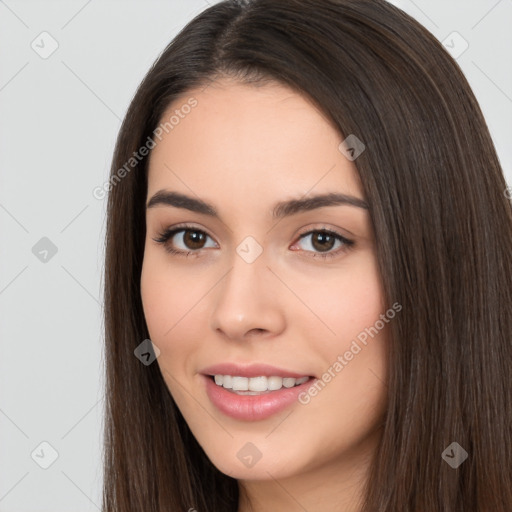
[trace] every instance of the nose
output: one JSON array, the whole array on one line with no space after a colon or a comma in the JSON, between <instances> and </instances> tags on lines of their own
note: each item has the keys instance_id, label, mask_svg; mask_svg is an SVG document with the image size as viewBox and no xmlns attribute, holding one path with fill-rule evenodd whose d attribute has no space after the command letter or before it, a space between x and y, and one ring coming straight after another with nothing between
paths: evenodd
<instances>
[{"instance_id":1,"label":"nose","mask_svg":"<svg viewBox=\"0 0 512 512\"><path fill-rule=\"evenodd\" d=\"M284 303L285 297L283 284L268 267L265 251L252 263L247 262L236 253L232 259L232 267L224 276L215 288L213 297L214 305L211 317L211 328L226 339L236 341L247 341L253 337L264 338L274 337L283 331L285 327Z\"/></svg>"}]
</instances>

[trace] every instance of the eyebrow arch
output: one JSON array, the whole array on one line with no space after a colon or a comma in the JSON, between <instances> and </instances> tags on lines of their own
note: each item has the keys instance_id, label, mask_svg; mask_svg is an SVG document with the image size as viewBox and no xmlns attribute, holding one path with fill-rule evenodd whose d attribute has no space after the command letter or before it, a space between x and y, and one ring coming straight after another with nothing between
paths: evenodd
<instances>
[{"instance_id":1,"label":"eyebrow arch","mask_svg":"<svg viewBox=\"0 0 512 512\"><path fill-rule=\"evenodd\" d=\"M272 218L277 219L327 206L344 205L352 206L368 210L368 205L366 201L357 197L351 195L339 193L327 193L306 198L294 199L279 202L274 205L272 212ZM212 217L219 218L218 212L214 206L202 200L194 198L178 192L164 190L160 190L154 194L147 204L147 209L161 205L168 206L172 206L185 209Z\"/></svg>"}]
</instances>

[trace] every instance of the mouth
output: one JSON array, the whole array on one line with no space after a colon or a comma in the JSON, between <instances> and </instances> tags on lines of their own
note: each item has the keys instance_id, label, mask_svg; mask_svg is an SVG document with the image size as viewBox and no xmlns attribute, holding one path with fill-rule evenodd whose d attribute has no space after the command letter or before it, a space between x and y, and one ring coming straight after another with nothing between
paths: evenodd
<instances>
[{"instance_id":1,"label":"mouth","mask_svg":"<svg viewBox=\"0 0 512 512\"><path fill-rule=\"evenodd\" d=\"M236 420L253 422L266 419L290 407L299 402L299 396L306 391L317 378L313 376L286 370L263 364L242 365L227 363L204 369L201 374L206 393L211 403L217 411Z\"/></svg>"}]
</instances>

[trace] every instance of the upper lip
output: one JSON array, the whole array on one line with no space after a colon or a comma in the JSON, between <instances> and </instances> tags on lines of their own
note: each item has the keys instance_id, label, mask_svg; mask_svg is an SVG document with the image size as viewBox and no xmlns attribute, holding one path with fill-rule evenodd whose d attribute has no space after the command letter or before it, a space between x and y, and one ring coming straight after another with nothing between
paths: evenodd
<instances>
[{"instance_id":1,"label":"upper lip","mask_svg":"<svg viewBox=\"0 0 512 512\"><path fill-rule=\"evenodd\" d=\"M226 375L246 377L271 376L287 377L292 378L299 378L307 376L312 376L308 373L302 373L289 370L262 363L256 363L246 364L226 362L209 366L201 370L200 373L207 375Z\"/></svg>"}]
</instances>

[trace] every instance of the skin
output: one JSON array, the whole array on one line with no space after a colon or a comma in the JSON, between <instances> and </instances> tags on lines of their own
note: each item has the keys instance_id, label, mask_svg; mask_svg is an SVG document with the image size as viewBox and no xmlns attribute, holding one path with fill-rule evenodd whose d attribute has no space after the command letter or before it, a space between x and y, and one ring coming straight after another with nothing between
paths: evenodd
<instances>
[{"instance_id":1,"label":"skin","mask_svg":"<svg viewBox=\"0 0 512 512\"><path fill-rule=\"evenodd\" d=\"M161 205L146 210L147 233L141 283L143 307L151 339L161 352L157 360L168 388L190 428L216 468L238 480L241 491L239 512L249 511L247 496L251 498L254 511L359 511L360 497L371 457L381 437L381 427L386 405L386 369L387 326L380 330L307 405L297 403L265 420L250 422L230 418L215 408L205 393L200 371L211 364L223 362L262 362L320 378L348 349L357 335L374 324L385 311L369 211L349 205L328 206L275 221L271 217L272 206L279 201L328 192L341 192L365 199L354 162L347 159L337 148L343 139L327 118L307 99L281 84L244 85L223 77L206 88L189 91L169 107L165 120L192 96L199 102L152 150L148 178L148 200L160 189L172 190L203 199L217 207L221 220L180 208ZM187 257L170 254L155 240L166 228L185 222L207 234L202 250L179 232L166 243L179 250L196 252ZM344 249L341 241L325 247L326 253L341 250L333 258L321 259L322 247L314 244L315 233L300 240L300 233L323 229L333 230L354 241L354 246ZM250 265L236 253L236 247L249 235L262 246L262 254ZM254 443L262 457L253 467L245 467L236 454L247 442Z\"/></svg>"}]
</instances>

